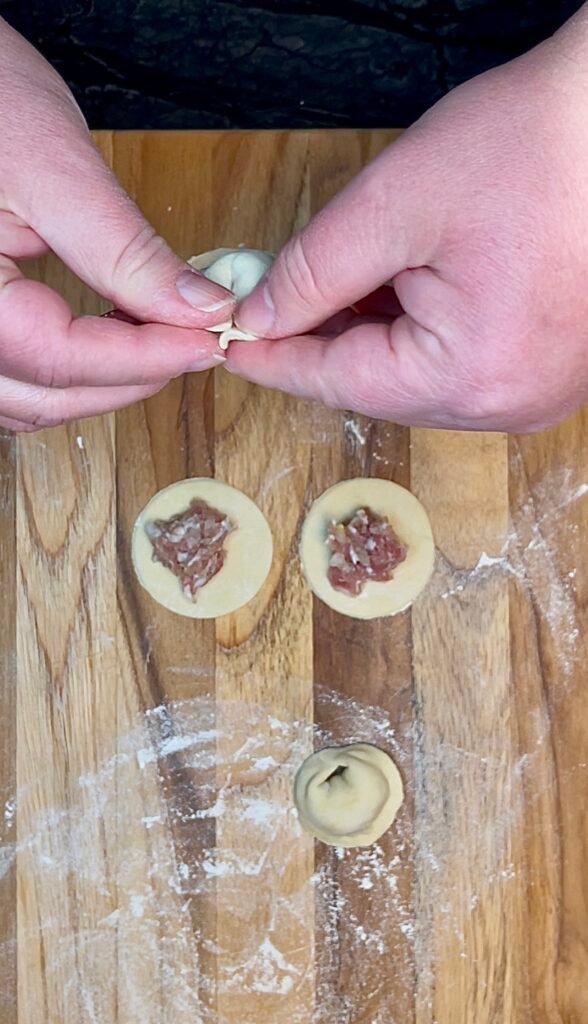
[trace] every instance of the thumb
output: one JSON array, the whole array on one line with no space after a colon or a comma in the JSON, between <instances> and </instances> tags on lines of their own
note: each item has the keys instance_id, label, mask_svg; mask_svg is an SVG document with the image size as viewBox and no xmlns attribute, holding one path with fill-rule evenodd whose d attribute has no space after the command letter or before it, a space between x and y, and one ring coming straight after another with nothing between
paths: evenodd
<instances>
[{"instance_id":1,"label":"thumb","mask_svg":"<svg viewBox=\"0 0 588 1024\"><path fill-rule=\"evenodd\" d=\"M173 253L167 244L145 219L105 164L84 129L76 124L70 128L69 137L62 144L66 159L54 154L42 167L43 190L29 189L30 205L19 213L56 254L86 283L116 306L144 321L165 323L192 328L212 326L230 318L234 299L231 293L194 270ZM39 181L39 166L33 172Z\"/></svg>"},{"instance_id":2,"label":"thumb","mask_svg":"<svg viewBox=\"0 0 588 1024\"><path fill-rule=\"evenodd\" d=\"M260 337L277 338L307 333L341 310L353 305L407 268L426 265L431 259L436 243L436 215L430 189L420 189L418 178L420 144L407 136L397 141L368 166L283 248L262 282L238 308L236 319L239 327Z\"/></svg>"}]
</instances>

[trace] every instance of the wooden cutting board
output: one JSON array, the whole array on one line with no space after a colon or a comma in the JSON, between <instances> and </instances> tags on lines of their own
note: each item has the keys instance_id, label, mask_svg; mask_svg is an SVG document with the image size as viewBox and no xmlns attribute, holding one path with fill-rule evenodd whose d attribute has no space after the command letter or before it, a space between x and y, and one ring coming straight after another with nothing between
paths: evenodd
<instances>
[{"instance_id":1,"label":"wooden cutting board","mask_svg":"<svg viewBox=\"0 0 588 1024\"><path fill-rule=\"evenodd\" d=\"M549 433L525 438L401 429L259 390L218 371L177 380L153 400L109 417L0 443L1 656L0 1015L1 1024L311 1024L584 1024L588 1019L588 722L586 614L588 595L588 418L584 412ZM392 138L394 132L100 134L97 142L127 189L170 243L184 256L223 244L276 248ZM186 476L213 474L249 493L273 526L276 559L265 590L244 610L215 622L183 621L154 604L133 579L129 550L134 517L156 490ZM310 501L327 486L350 475L378 475L410 487L428 508L439 549L435 579L410 613L372 624L347 620L313 600L301 576L296 547L301 521ZM375 742L394 755L404 778L407 799L395 826L373 848L344 852L314 844L300 833L290 796L294 771L312 747L353 740ZM103 307L53 260L37 271L86 313Z\"/></svg>"}]
</instances>

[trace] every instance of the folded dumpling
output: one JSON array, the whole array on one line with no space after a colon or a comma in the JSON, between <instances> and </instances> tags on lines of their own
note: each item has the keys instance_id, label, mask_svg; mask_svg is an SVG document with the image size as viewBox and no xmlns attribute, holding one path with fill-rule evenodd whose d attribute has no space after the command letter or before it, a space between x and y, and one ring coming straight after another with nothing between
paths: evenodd
<instances>
[{"instance_id":1,"label":"folded dumpling","mask_svg":"<svg viewBox=\"0 0 588 1024\"><path fill-rule=\"evenodd\" d=\"M187 262L209 279L233 292L238 300L242 300L252 291L262 278L274 260L274 256L266 251L243 248L234 249L221 248L190 258ZM221 349L227 349L231 340L257 340L255 336L236 327L232 319L207 329L220 334L219 343Z\"/></svg>"}]
</instances>

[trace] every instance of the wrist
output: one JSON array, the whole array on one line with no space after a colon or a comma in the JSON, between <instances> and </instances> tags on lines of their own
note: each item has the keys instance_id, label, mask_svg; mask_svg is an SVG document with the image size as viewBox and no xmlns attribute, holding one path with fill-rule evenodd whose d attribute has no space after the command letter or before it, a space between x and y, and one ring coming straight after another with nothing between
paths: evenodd
<instances>
[{"instance_id":1,"label":"wrist","mask_svg":"<svg viewBox=\"0 0 588 1024\"><path fill-rule=\"evenodd\" d=\"M588 2L585 2L578 12L567 21L551 38L556 47L561 47L562 51L571 59L577 58L585 69L585 61L588 54Z\"/></svg>"},{"instance_id":2,"label":"wrist","mask_svg":"<svg viewBox=\"0 0 588 1024\"><path fill-rule=\"evenodd\" d=\"M564 24L539 50L545 48L554 78L569 82L578 88L578 99L584 102L584 108L588 107L588 2L586 2L577 13Z\"/></svg>"}]
</instances>

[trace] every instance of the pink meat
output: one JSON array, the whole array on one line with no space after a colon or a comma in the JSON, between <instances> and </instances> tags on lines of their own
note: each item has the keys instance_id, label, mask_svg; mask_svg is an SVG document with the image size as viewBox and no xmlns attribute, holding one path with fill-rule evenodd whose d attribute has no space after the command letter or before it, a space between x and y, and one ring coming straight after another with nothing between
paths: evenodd
<instances>
[{"instance_id":1,"label":"pink meat","mask_svg":"<svg viewBox=\"0 0 588 1024\"><path fill-rule=\"evenodd\" d=\"M146 524L146 532L153 546L153 560L159 562L174 573L178 579L183 592L188 599L196 601L198 592L223 568L225 558L224 543L227 536L235 527L228 516L199 499L194 499L186 511L167 520L156 520Z\"/></svg>"},{"instance_id":2,"label":"pink meat","mask_svg":"<svg viewBox=\"0 0 588 1024\"><path fill-rule=\"evenodd\" d=\"M394 570L406 559L407 550L395 533L389 521L368 508L359 508L349 520L339 523L333 522L329 525L326 541L331 553L328 570L328 580L335 589L353 596L359 596L368 580L386 582L392 579Z\"/></svg>"}]
</instances>

